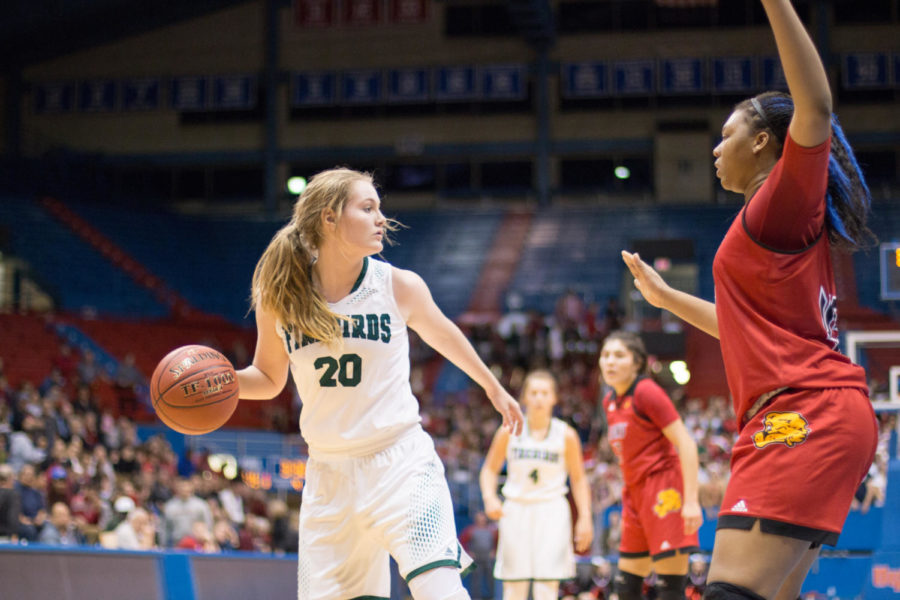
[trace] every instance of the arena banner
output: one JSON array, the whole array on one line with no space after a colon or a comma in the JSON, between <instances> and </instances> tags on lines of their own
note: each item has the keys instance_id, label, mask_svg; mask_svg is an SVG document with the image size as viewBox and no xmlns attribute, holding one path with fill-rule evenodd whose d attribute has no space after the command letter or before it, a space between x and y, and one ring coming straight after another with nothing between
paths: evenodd
<instances>
[{"instance_id":1,"label":"arena banner","mask_svg":"<svg viewBox=\"0 0 900 600\"><path fill-rule=\"evenodd\" d=\"M39 114L65 113L73 111L75 105L76 85L74 82L43 82L35 85L34 90L34 113Z\"/></svg>"},{"instance_id":2,"label":"arena banner","mask_svg":"<svg viewBox=\"0 0 900 600\"><path fill-rule=\"evenodd\" d=\"M523 100L527 95L525 64L494 64L483 66L480 70L482 85L482 98L486 100Z\"/></svg>"},{"instance_id":3,"label":"arena banner","mask_svg":"<svg viewBox=\"0 0 900 600\"><path fill-rule=\"evenodd\" d=\"M417 24L427 21L431 13L431 6L432 0L389 0L389 19L391 23L400 24Z\"/></svg>"},{"instance_id":4,"label":"arena banner","mask_svg":"<svg viewBox=\"0 0 900 600\"><path fill-rule=\"evenodd\" d=\"M342 0L341 21L344 24L354 26L369 26L378 24L381 20L381 0Z\"/></svg>"},{"instance_id":5,"label":"arena banner","mask_svg":"<svg viewBox=\"0 0 900 600\"><path fill-rule=\"evenodd\" d=\"M96 113L103 112L111 112L117 109L118 90L115 80L103 79L80 81L78 88L78 110L81 112Z\"/></svg>"},{"instance_id":6,"label":"arena banner","mask_svg":"<svg viewBox=\"0 0 900 600\"><path fill-rule=\"evenodd\" d=\"M478 95L478 84L475 66L450 66L438 68L435 94L436 98L443 101L463 101L474 100Z\"/></svg>"},{"instance_id":7,"label":"arena banner","mask_svg":"<svg viewBox=\"0 0 900 600\"><path fill-rule=\"evenodd\" d=\"M609 80L609 69L605 61L584 61L586 62L562 63L561 68L562 83L561 92L564 98L595 98L608 96L610 92Z\"/></svg>"},{"instance_id":8,"label":"arena banner","mask_svg":"<svg viewBox=\"0 0 900 600\"><path fill-rule=\"evenodd\" d=\"M161 80L157 77L145 77L141 78L132 78L121 80L121 106L124 111L142 111L159 109L161 105Z\"/></svg>"},{"instance_id":9,"label":"arena banner","mask_svg":"<svg viewBox=\"0 0 900 600\"><path fill-rule=\"evenodd\" d=\"M213 77L211 109L219 110L249 110L255 108L257 101L257 82L253 75L225 75Z\"/></svg>"},{"instance_id":10,"label":"arena banner","mask_svg":"<svg viewBox=\"0 0 900 600\"><path fill-rule=\"evenodd\" d=\"M292 74L291 106L295 108L332 105L336 103L336 76L333 72L321 71L311 71Z\"/></svg>"},{"instance_id":11,"label":"arena banner","mask_svg":"<svg viewBox=\"0 0 900 600\"><path fill-rule=\"evenodd\" d=\"M869 581L864 596L867 600L896 600L900 595L900 552L876 552L872 557Z\"/></svg>"},{"instance_id":12,"label":"arena banner","mask_svg":"<svg viewBox=\"0 0 900 600\"><path fill-rule=\"evenodd\" d=\"M177 111L202 111L208 109L209 105L208 82L208 78L204 76L180 76L172 79L170 87L170 104L171 108Z\"/></svg>"},{"instance_id":13,"label":"arena banner","mask_svg":"<svg viewBox=\"0 0 900 600\"><path fill-rule=\"evenodd\" d=\"M359 105L372 104L379 104L383 98L383 74L381 70L373 69L356 69L343 72L341 78L341 101L346 104L355 104Z\"/></svg>"},{"instance_id":14,"label":"arena banner","mask_svg":"<svg viewBox=\"0 0 900 600\"><path fill-rule=\"evenodd\" d=\"M328 28L334 24L336 16L336 0L294 0L293 7L294 11L294 23L301 28Z\"/></svg>"},{"instance_id":15,"label":"arena banner","mask_svg":"<svg viewBox=\"0 0 900 600\"><path fill-rule=\"evenodd\" d=\"M886 88L890 86L889 77L890 73L889 64L889 55L885 53L869 52L860 52L856 53L847 53L842 56L842 84L845 89L869 89Z\"/></svg>"},{"instance_id":16,"label":"arena banner","mask_svg":"<svg viewBox=\"0 0 900 600\"><path fill-rule=\"evenodd\" d=\"M430 73L428 69L422 68L402 68L398 69L391 69L388 73L388 79L387 100L392 103L400 103L423 102L430 99Z\"/></svg>"},{"instance_id":17,"label":"arena banner","mask_svg":"<svg viewBox=\"0 0 900 600\"><path fill-rule=\"evenodd\" d=\"M652 60L625 60L613 62L613 88L615 93L619 95L650 95L656 91L656 63Z\"/></svg>"},{"instance_id":18,"label":"arena banner","mask_svg":"<svg viewBox=\"0 0 900 600\"><path fill-rule=\"evenodd\" d=\"M660 89L663 94L696 94L707 91L706 60L698 58L674 58L662 60L660 70Z\"/></svg>"},{"instance_id":19,"label":"arena banner","mask_svg":"<svg viewBox=\"0 0 900 600\"><path fill-rule=\"evenodd\" d=\"M724 57L712 59L712 92L717 93L734 93L749 94L756 89L756 66L752 57Z\"/></svg>"}]
</instances>

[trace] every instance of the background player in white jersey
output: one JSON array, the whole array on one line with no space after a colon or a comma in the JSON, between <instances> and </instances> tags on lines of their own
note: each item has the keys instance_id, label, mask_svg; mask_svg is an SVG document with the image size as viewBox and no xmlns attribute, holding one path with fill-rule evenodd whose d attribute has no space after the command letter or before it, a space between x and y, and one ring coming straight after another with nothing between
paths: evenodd
<instances>
[{"instance_id":1,"label":"background player in white jersey","mask_svg":"<svg viewBox=\"0 0 900 600\"><path fill-rule=\"evenodd\" d=\"M577 512L574 534L574 546L580 553L589 549L593 536L590 488L584 471L581 441L574 429L551 414L557 401L556 379L548 371L536 370L526 377L521 397L526 413L526 425L521 435L512 435L506 427L497 430L480 473L480 482L486 513L490 518L499 519L499 540L494 577L503 581L503 600L526 600L531 586L534 600L557 600L559 581L575 577L571 512L566 496L566 479L570 479ZM507 465L507 479L502 489L503 503L497 495L498 476L505 461Z\"/></svg>"},{"instance_id":2,"label":"background player in white jersey","mask_svg":"<svg viewBox=\"0 0 900 600\"><path fill-rule=\"evenodd\" d=\"M472 562L457 543L451 502L443 468L429 436L421 428L417 402L410 389L407 326L415 330L423 340L462 369L482 387L510 430L518 433L524 420L517 403L501 386L460 331L437 307L420 276L368 258L380 252L394 223L384 217L371 175L347 169L334 169L315 175L295 205L291 221L276 234L256 266L252 287L258 338L252 365L237 372L243 399L270 399L282 391L290 370L303 402L300 425L310 453L301 509L298 580L300 600L339 600L390 597L389 554L394 557L416 600L468 600L458 572Z\"/></svg>"}]
</instances>

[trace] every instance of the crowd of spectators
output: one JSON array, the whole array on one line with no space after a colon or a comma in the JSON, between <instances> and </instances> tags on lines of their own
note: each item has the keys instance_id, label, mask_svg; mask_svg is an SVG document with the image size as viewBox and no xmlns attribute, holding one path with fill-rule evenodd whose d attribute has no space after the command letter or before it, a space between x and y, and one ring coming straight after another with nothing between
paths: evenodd
<instances>
[{"instance_id":1,"label":"crowd of spectators","mask_svg":"<svg viewBox=\"0 0 900 600\"><path fill-rule=\"evenodd\" d=\"M98 375L91 352L77 353L63 344L46 379L38 383L25 381L14 389L9 384L0 359L0 542L39 543L64 546L95 545L113 549L146 550L177 548L208 552L230 551L297 552L297 511L288 509L288 498L249 487L239 476L230 480L210 469L205 453L177 455L162 434L139 440L137 423L113 406L101 406L94 392ZM113 383L122 388L132 385L124 378Z\"/></svg>"},{"instance_id":2,"label":"crowd of spectators","mask_svg":"<svg viewBox=\"0 0 900 600\"><path fill-rule=\"evenodd\" d=\"M140 441L136 424L120 406L100 406L94 389L103 375L90 351L79 352L63 343L45 380L9 386L0 358L0 541L36 542L59 545L94 544L109 548L140 550L179 548L205 552L233 551L296 552L298 496L252 489L239 476L230 480L210 469L204 454L177 455L161 434ZM552 315L523 310L515 298L500 319L468 323L464 326L477 351L511 393L517 395L529 369L548 368L559 378L557 415L575 428L584 446L586 470L592 486L595 529L594 557L615 555L620 534L618 506L622 489L621 472L606 441L605 420L599 400L604 392L597 364L598 349L607 332L620 328L640 329L626 318L614 299L602 305L585 303L572 292L562 295ZM468 525L482 509L477 474L500 418L475 386L452 392L435 392L435 355L413 335L411 349L413 390L420 401L424 427L432 434L445 467L461 525ZM687 428L698 443L700 499L707 520L715 518L727 483L729 457L737 429L730 402L726 397L686 398L681 387L673 386L669 390ZM884 501L888 433L896 425L890 416L882 418L882 441L876 461L853 506L864 511ZM579 573L584 589L603 587L605 563L599 560L581 565ZM112 383L123 389L134 384L131 359ZM469 529L470 538L483 545L489 537ZM586 591L572 588L570 597L584 599Z\"/></svg>"}]
</instances>

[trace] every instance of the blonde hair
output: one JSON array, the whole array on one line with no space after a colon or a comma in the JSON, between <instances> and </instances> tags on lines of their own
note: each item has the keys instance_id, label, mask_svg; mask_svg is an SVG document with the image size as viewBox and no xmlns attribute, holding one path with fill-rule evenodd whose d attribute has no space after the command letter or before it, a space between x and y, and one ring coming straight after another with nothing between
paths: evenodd
<instances>
[{"instance_id":1,"label":"blonde hair","mask_svg":"<svg viewBox=\"0 0 900 600\"><path fill-rule=\"evenodd\" d=\"M295 203L291 220L276 233L255 267L252 282L252 309L261 308L271 313L289 330L331 345L341 339L340 320L347 318L332 311L323 295L313 286L312 271L317 251L323 241L322 214L329 210L334 213L336 221L340 220L343 209L355 183L361 181L374 185L373 178L370 174L346 168L336 168L321 172L314 176ZM396 221L386 218L384 240L390 244L387 232L397 229Z\"/></svg>"},{"instance_id":2,"label":"blonde hair","mask_svg":"<svg viewBox=\"0 0 900 600\"><path fill-rule=\"evenodd\" d=\"M527 374L524 380L520 394L521 396L520 400L523 399L530 383L536 379L543 379L551 382L554 396L558 398L558 384L556 378L549 370L543 369L536 369Z\"/></svg>"}]
</instances>

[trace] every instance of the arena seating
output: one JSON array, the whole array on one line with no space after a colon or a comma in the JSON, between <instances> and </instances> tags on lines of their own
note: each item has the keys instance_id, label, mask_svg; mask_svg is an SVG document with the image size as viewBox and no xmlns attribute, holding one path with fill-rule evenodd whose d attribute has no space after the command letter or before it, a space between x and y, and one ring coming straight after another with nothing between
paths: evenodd
<instances>
[{"instance_id":1,"label":"arena seating","mask_svg":"<svg viewBox=\"0 0 900 600\"><path fill-rule=\"evenodd\" d=\"M739 207L735 205L715 206L686 206L621 205L617 206L567 207L553 207L536 214L511 289L521 295L527 307L552 313L554 300L570 288L590 299L602 302L620 294L623 268L618 252L632 247L632 241L640 239L692 239L699 268L699 292L703 297L712 298L713 290L711 267L716 248Z\"/></svg>"},{"instance_id":2,"label":"arena seating","mask_svg":"<svg viewBox=\"0 0 900 600\"><path fill-rule=\"evenodd\" d=\"M8 231L10 251L29 263L32 269L31 274L40 286L52 296L62 310L78 312L86 310L102 314L125 316L136 315L159 317L167 314L168 309L154 298L147 289L139 285L125 272L115 267L99 253L81 240L75 233L63 225L34 200L8 196L0 199L0 225Z\"/></svg>"},{"instance_id":3,"label":"arena seating","mask_svg":"<svg viewBox=\"0 0 900 600\"><path fill-rule=\"evenodd\" d=\"M262 218L197 216L106 207L88 204L77 204L72 208L144 264L150 272L164 279L200 310L222 316L234 323L247 323L249 288L254 266L272 236L286 219L270 220ZM383 257L397 266L414 270L425 278L446 313L455 317L465 310L480 271L480 266L502 217L500 210L437 212L410 211L390 214L405 226L393 234L398 244L386 247Z\"/></svg>"}]
</instances>

